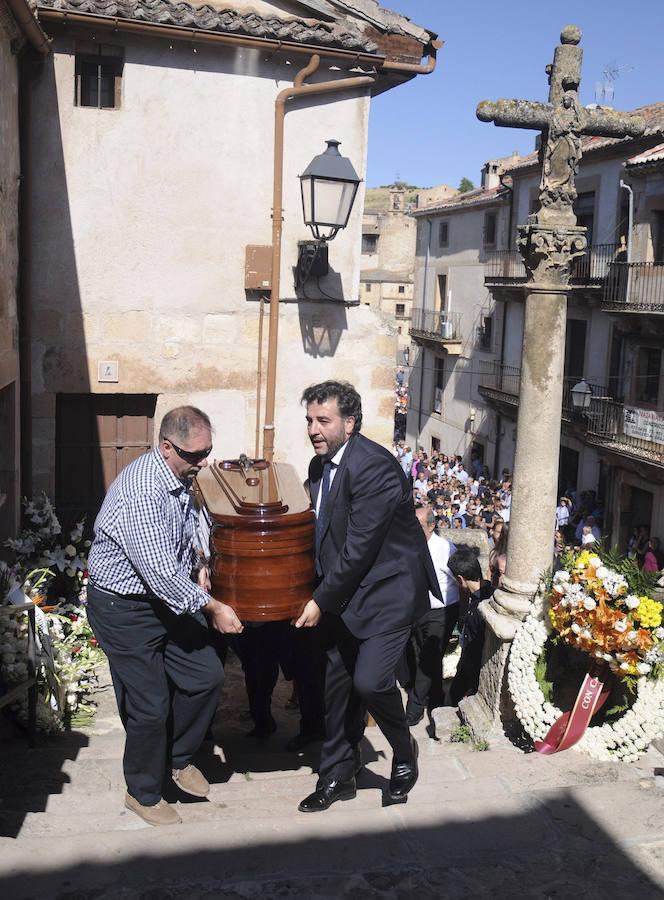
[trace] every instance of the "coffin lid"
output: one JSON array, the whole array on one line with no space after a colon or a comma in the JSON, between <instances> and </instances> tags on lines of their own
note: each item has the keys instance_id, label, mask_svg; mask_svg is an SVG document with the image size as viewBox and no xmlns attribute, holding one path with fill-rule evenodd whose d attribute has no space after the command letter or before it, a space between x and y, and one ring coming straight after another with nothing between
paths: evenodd
<instances>
[{"instance_id":1,"label":"coffin lid","mask_svg":"<svg viewBox=\"0 0 664 900\"><path fill-rule=\"evenodd\" d=\"M309 498L294 467L287 463L271 463L264 460L252 460L241 454L240 459L215 461L198 473L196 480L206 506L212 516L236 516L261 518L269 516L301 513L310 508Z\"/></svg>"}]
</instances>

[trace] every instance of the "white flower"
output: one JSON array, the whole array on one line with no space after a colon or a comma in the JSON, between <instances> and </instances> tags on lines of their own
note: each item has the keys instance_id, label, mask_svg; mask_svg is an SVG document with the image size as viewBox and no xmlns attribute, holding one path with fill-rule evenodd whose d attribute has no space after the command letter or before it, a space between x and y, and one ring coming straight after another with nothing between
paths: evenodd
<instances>
[{"instance_id":1,"label":"white flower","mask_svg":"<svg viewBox=\"0 0 664 900\"><path fill-rule=\"evenodd\" d=\"M589 565L593 567L596 570L602 566L602 561L598 556L594 555L589 558Z\"/></svg>"},{"instance_id":2,"label":"white flower","mask_svg":"<svg viewBox=\"0 0 664 900\"><path fill-rule=\"evenodd\" d=\"M616 621L614 625L614 629L620 633L624 633L628 626L628 622L627 618L623 618Z\"/></svg>"},{"instance_id":3,"label":"white flower","mask_svg":"<svg viewBox=\"0 0 664 900\"><path fill-rule=\"evenodd\" d=\"M638 635L637 631L633 630L632 630L628 633L627 637L631 642L635 641L638 636Z\"/></svg>"},{"instance_id":4,"label":"white flower","mask_svg":"<svg viewBox=\"0 0 664 900\"><path fill-rule=\"evenodd\" d=\"M596 570L596 574L598 578L603 579L608 575L610 570L606 567L602 565Z\"/></svg>"},{"instance_id":5,"label":"white flower","mask_svg":"<svg viewBox=\"0 0 664 900\"><path fill-rule=\"evenodd\" d=\"M580 633L581 629L578 623L574 622L571 626L571 630L576 634L578 635Z\"/></svg>"},{"instance_id":6,"label":"white flower","mask_svg":"<svg viewBox=\"0 0 664 900\"><path fill-rule=\"evenodd\" d=\"M655 629L654 633L654 637L658 640L664 640L664 627L659 627Z\"/></svg>"},{"instance_id":7,"label":"white flower","mask_svg":"<svg viewBox=\"0 0 664 900\"><path fill-rule=\"evenodd\" d=\"M568 583L570 580L570 574L567 570L563 569L558 571L554 574L553 580L554 584Z\"/></svg>"},{"instance_id":8,"label":"white flower","mask_svg":"<svg viewBox=\"0 0 664 900\"><path fill-rule=\"evenodd\" d=\"M590 597L586 597L583 601L583 605L586 610L590 611L596 608L597 604L594 598Z\"/></svg>"},{"instance_id":9,"label":"white flower","mask_svg":"<svg viewBox=\"0 0 664 900\"><path fill-rule=\"evenodd\" d=\"M624 671L628 671L630 667L628 663L626 662L622 662L620 665L620 669Z\"/></svg>"},{"instance_id":10,"label":"white flower","mask_svg":"<svg viewBox=\"0 0 664 900\"><path fill-rule=\"evenodd\" d=\"M630 593L625 599L626 606L630 609L636 609L639 605L640 601L638 597Z\"/></svg>"},{"instance_id":11,"label":"white flower","mask_svg":"<svg viewBox=\"0 0 664 900\"><path fill-rule=\"evenodd\" d=\"M637 663L637 670L639 673L644 675L649 673L651 670L651 666L646 663Z\"/></svg>"}]
</instances>

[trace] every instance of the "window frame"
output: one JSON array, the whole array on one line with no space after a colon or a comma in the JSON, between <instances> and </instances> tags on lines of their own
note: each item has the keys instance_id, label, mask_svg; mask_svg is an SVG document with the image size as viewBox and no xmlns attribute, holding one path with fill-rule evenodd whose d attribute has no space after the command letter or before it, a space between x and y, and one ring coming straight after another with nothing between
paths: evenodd
<instances>
[{"instance_id":1,"label":"window frame","mask_svg":"<svg viewBox=\"0 0 664 900\"><path fill-rule=\"evenodd\" d=\"M486 248L495 248L497 244L498 219L496 211L487 211L484 216L483 233L483 246ZM488 223L492 222L493 235L492 240L489 240L488 235L489 232Z\"/></svg>"},{"instance_id":2,"label":"window frame","mask_svg":"<svg viewBox=\"0 0 664 900\"><path fill-rule=\"evenodd\" d=\"M116 110L122 108L122 85L124 65L124 48L117 45L100 44L95 46L90 42L82 42L75 47L74 105L78 108L105 110ZM83 70L87 66L95 66L97 70L97 105L82 102L84 81L85 74ZM105 76L113 79L113 106L102 105L102 98L101 81Z\"/></svg>"}]
</instances>

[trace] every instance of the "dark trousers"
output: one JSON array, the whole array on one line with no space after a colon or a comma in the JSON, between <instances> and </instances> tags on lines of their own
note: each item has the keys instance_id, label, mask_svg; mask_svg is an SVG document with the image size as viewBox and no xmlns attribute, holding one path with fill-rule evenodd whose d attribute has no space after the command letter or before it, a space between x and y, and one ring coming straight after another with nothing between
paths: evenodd
<instances>
[{"instance_id":1,"label":"dark trousers","mask_svg":"<svg viewBox=\"0 0 664 900\"><path fill-rule=\"evenodd\" d=\"M451 606L431 609L414 625L397 673L401 684L406 688L408 695L407 714L419 715L426 709L433 709L443 705L443 682L442 671L443 657L458 619L460 605L456 603Z\"/></svg>"},{"instance_id":2,"label":"dark trousers","mask_svg":"<svg viewBox=\"0 0 664 900\"><path fill-rule=\"evenodd\" d=\"M455 675L450 690L450 705L457 706L462 698L468 695L476 693L478 688L482 660L485 632L485 625L483 621L478 624L478 629L471 640L463 647Z\"/></svg>"},{"instance_id":3,"label":"dark trousers","mask_svg":"<svg viewBox=\"0 0 664 900\"><path fill-rule=\"evenodd\" d=\"M319 784L328 778L346 780L353 776L355 764L355 752L364 732L366 711L369 711L392 747L395 760L402 763L410 760L412 752L411 740L400 693L396 683L395 671L410 633L410 626L390 633L377 635L361 640L352 635L338 616L325 616L328 644L325 690L325 723L326 737L322 746L319 773Z\"/></svg>"},{"instance_id":4,"label":"dark trousers","mask_svg":"<svg viewBox=\"0 0 664 900\"><path fill-rule=\"evenodd\" d=\"M242 663L251 714L258 730L267 729L272 722L271 705L272 694L278 678L280 666L286 678L293 678L296 682L301 716L300 733L306 735L321 734L324 726L324 700L323 695L325 668L325 656L320 637L320 629L295 629L287 620L246 626L242 634L237 636L235 644Z\"/></svg>"},{"instance_id":5,"label":"dark trousers","mask_svg":"<svg viewBox=\"0 0 664 900\"><path fill-rule=\"evenodd\" d=\"M210 641L210 633L203 614L176 616L161 601L116 596L90 585L88 589L88 617L98 642L108 657L119 711L126 733L123 767L128 791L142 805L153 805L159 802L167 767L184 768L200 746L215 713L223 677L223 667Z\"/></svg>"}]
</instances>

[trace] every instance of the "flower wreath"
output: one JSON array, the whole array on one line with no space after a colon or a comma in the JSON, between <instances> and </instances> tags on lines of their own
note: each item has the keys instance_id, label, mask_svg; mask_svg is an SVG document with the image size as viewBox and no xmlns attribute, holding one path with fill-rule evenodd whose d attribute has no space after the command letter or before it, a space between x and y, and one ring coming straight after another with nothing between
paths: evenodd
<instances>
[{"instance_id":1,"label":"flower wreath","mask_svg":"<svg viewBox=\"0 0 664 900\"><path fill-rule=\"evenodd\" d=\"M636 698L632 706L616 721L587 729L574 748L599 760L614 760L635 761L645 752L652 741L664 733L664 678L654 676L650 666L644 663L639 671L628 655L628 673L623 654L613 649L613 654L606 653L606 649L592 651L591 645L599 636L583 638L584 628L571 630L577 603L581 622L591 604L582 605L589 595L601 597L602 586L597 582L597 571L611 582L616 573L600 567L600 560L588 555L592 562L580 556L570 561L571 578L561 575L554 579L549 592L536 598L531 612L517 631L511 648L508 669L508 687L520 722L533 741L543 741L551 728L564 713L546 699L536 677L536 665L543 652L546 641L556 631L565 641L609 662L608 657L612 655L611 668L619 675L637 676L635 687ZM605 604L605 619L612 607L629 609L626 585L614 591L614 599ZM575 600L576 586L570 593L569 584L585 586L585 593ZM640 607L652 616L651 602ZM589 647L580 646L580 639L587 640ZM567 620L561 624L561 615Z\"/></svg>"}]
</instances>

